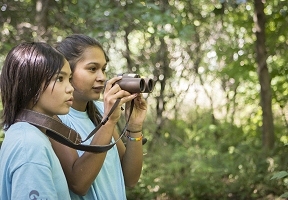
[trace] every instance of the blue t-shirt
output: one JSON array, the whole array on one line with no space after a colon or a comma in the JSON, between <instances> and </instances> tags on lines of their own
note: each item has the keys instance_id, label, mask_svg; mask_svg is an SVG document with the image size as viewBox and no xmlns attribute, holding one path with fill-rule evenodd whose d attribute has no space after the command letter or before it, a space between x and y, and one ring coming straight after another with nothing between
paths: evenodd
<instances>
[{"instance_id":1,"label":"blue t-shirt","mask_svg":"<svg viewBox=\"0 0 288 200\"><path fill-rule=\"evenodd\" d=\"M6 200L37 199L54 200L59 199L66 200L70 199L68 186L66 180L66 179L58 159L52 148L51 144L47 136L34 126L25 122L18 122L14 124L6 131L4 140L1 147L0 154L0 200Z\"/></svg>"},{"instance_id":2,"label":"blue t-shirt","mask_svg":"<svg viewBox=\"0 0 288 200\"><path fill-rule=\"evenodd\" d=\"M104 162L100 171L90 188L85 196L79 196L70 191L71 199L74 200L126 200L126 196L124 179L118 152L116 144L107 152ZM63 123L77 131L81 136L82 139L86 139L90 132L96 128L89 118L87 113L78 111L72 108L71 107L68 114L59 116ZM104 107L103 102L97 101L95 103L102 116L104 112ZM92 137L83 144L89 145L93 137ZM79 157L85 152L81 151L78 151ZM114 140L112 137L112 143Z\"/></svg>"}]
</instances>

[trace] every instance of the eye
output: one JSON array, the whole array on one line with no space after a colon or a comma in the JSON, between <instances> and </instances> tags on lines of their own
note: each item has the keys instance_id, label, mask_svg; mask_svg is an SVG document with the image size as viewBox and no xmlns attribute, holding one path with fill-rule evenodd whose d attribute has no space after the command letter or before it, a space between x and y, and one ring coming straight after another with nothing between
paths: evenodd
<instances>
[{"instance_id":1,"label":"eye","mask_svg":"<svg viewBox=\"0 0 288 200\"><path fill-rule=\"evenodd\" d=\"M59 82L63 82L63 77L62 76L58 76L56 81Z\"/></svg>"},{"instance_id":2,"label":"eye","mask_svg":"<svg viewBox=\"0 0 288 200\"><path fill-rule=\"evenodd\" d=\"M94 72L98 69L95 67L91 67L89 70L93 72Z\"/></svg>"},{"instance_id":3,"label":"eye","mask_svg":"<svg viewBox=\"0 0 288 200\"><path fill-rule=\"evenodd\" d=\"M74 77L70 76L69 79L70 84L72 82L72 78Z\"/></svg>"},{"instance_id":4,"label":"eye","mask_svg":"<svg viewBox=\"0 0 288 200\"><path fill-rule=\"evenodd\" d=\"M102 72L105 73L106 71L106 67L104 67L103 69L102 67Z\"/></svg>"}]
</instances>

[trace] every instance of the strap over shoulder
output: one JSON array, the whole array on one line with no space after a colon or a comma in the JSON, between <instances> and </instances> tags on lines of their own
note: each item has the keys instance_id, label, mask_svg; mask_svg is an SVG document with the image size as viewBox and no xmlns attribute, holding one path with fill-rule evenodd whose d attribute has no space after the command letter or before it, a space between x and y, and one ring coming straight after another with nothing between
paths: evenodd
<instances>
[{"instance_id":1,"label":"strap over shoulder","mask_svg":"<svg viewBox=\"0 0 288 200\"><path fill-rule=\"evenodd\" d=\"M129 117L123 130L119 138L115 142L108 145L86 145L81 143L86 141L96 133L100 128L103 125L107 122L110 116L113 112L119 103L121 99L117 99L117 100L108 114L102 121L88 136L85 140L82 140L80 134L60 121L60 120L38 112L26 109L22 110L22 112L17 116L16 121L20 122L27 122L33 125L47 129L46 130L46 135L55 140L65 145L75 149L85 151L97 153L101 153L107 151L113 147L122 137L126 131L127 127L133 108L131 103L131 108Z\"/></svg>"},{"instance_id":2,"label":"strap over shoulder","mask_svg":"<svg viewBox=\"0 0 288 200\"><path fill-rule=\"evenodd\" d=\"M128 123L133 110L134 103L132 99L131 107L128 119L118 139L113 143L106 145L86 145L81 143L86 141L96 133L100 128L103 125L107 122L110 116L113 112L119 103L121 99L118 99L106 117L102 121L88 136L84 141L78 132L64 124L60 120L41 113L26 109L22 110L22 112L17 116L16 121L19 122L26 122L36 126L41 127L46 129L46 135L53 139L62 144L70 147L74 149L91 152L96 153L100 153L105 152L112 148L123 136L127 129ZM142 144L145 144L148 140L145 138L143 138Z\"/></svg>"},{"instance_id":3,"label":"strap over shoulder","mask_svg":"<svg viewBox=\"0 0 288 200\"><path fill-rule=\"evenodd\" d=\"M85 145L81 143L83 142L79 133L64 124L60 121L56 119L46 115L30 110L24 109L17 117L16 121L20 122L27 122L33 125L47 129L46 130L46 135L55 140L65 145L78 150L87 151L97 153L99 153L107 151L113 147L116 143L123 135L124 134L121 135L117 141L108 145ZM88 135L94 135L92 134L91 133L96 133L98 129L99 131L100 126L99 128L95 128L92 132Z\"/></svg>"}]
</instances>

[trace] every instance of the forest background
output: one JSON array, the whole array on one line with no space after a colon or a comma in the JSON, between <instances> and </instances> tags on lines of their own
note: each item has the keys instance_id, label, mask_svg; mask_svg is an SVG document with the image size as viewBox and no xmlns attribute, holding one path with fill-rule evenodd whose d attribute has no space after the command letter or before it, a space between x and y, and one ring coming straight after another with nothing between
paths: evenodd
<instances>
[{"instance_id":1,"label":"forest background","mask_svg":"<svg viewBox=\"0 0 288 200\"><path fill-rule=\"evenodd\" d=\"M7 52L14 46L23 41L45 41L52 45L73 33L83 33L98 39L104 46L111 60L108 69L109 76L123 72L134 72L146 77L154 78L155 88L151 94L146 95L149 106L149 111L144 130L144 134L148 141L144 146L145 155L142 176L137 186L132 189L127 189L128 199L153 199L164 200L191 199L195 200L232 199L283 199L288 197L287 155L288 133L288 58L287 54L288 44L288 0L251 1L236 0L98 0L0 0L0 66L2 67ZM0 144L4 137L3 131L0 135Z\"/></svg>"}]
</instances>

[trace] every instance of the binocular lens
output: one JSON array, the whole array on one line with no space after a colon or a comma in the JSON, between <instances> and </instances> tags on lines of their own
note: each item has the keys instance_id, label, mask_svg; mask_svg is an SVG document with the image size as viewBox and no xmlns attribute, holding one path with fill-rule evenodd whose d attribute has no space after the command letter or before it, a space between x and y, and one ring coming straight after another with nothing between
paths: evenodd
<instances>
[{"instance_id":1,"label":"binocular lens","mask_svg":"<svg viewBox=\"0 0 288 200\"><path fill-rule=\"evenodd\" d=\"M139 92L143 93L145 90L145 84L146 86L145 80L141 78L140 83L140 91Z\"/></svg>"},{"instance_id":2,"label":"binocular lens","mask_svg":"<svg viewBox=\"0 0 288 200\"><path fill-rule=\"evenodd\" d=\"M148 78L139 78L141 77L137 74L128 74L122 73L124 74L118 74L118 76L122 76L122 79L116 82L115 83L119 85L121 89L125 90L131 93L151 93L154 87L154 82L152 79Z\"/></svg>"},{"instance_id":3,"label":"binocular lens","mask_svg":"<svg viewBox=\"0 0 288 200\"><path fill-rule=\"evenodd\" d=\"M148 93L152 92L154 85L154 83L152 79L148 78L146 78L145 81L145 85L146 85L144 93Z\"/></svg>"}]
</instances>

